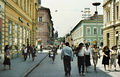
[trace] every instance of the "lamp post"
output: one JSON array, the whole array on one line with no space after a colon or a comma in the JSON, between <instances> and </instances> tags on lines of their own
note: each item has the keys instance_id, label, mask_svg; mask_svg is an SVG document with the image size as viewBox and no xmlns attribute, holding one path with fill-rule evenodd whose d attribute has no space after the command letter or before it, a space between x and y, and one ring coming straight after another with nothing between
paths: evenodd
<instances>
[{"instance_id":1,"label":"lamp post","mask_svg":"<svg viewBox=\"0 0 120 77\"><path fill-rule=\"evenodd\" d=\"M97 5L98 6L102 3L98 2L92 3L93 6L96 6L96 9L95 14L98 14L97 9Z\"/></svg>"},{"instance_id":2,"label":"lamp post","mask_svg":"<svg viewBox=\"0 0 120 77\"><path fill-rule=\"evenodd\" d=\"M98 6L102 3L98 2L92 3L93 6L96 6L95 17L96 15L96 27L98 24L98 15L97 6ZM96 45L98 42L98 33L97 35L98 31L96 34Z\"/></svg>"}]
</instances>

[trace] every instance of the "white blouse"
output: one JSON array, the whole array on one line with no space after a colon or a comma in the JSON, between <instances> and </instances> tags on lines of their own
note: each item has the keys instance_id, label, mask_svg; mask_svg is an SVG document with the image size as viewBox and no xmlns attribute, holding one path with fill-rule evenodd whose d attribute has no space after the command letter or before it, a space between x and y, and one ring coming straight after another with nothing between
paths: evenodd
<instances>
[{"instance_id":1,"label":"white blouse","mask_svg":"<svg viewBox=\"0 0 120 77\"><path fill-rule=\"evenodd\" d=\"M117 50L117 55L120 55L120 49Z\"/></svg>"},{"instance_id":2,"label":"white blouse","mask_svg":"<svg viewBox=\"0 0 120 77\"><path fill-rule=\"evenodd\" d=\"M78 56L84 56L84 48L83 48L79 51Z\"/></svg>"},{"instance_id":3,"label":"white blouse","mask_svg":"<svg viewBox=\"0 0 120 77\"><path fill-rule=\"evenodd\" d=\"M84 51L85 55L90 55L91 52L91 48L86 49L85 47Z\"/></svg>"}]
</instances>

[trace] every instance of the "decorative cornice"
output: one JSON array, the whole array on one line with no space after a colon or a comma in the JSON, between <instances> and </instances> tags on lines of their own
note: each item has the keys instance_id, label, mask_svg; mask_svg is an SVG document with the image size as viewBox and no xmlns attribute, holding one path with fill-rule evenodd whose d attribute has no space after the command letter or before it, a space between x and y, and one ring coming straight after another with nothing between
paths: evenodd
<instances>
[{"instance_id":1,"label":"decorative cornice","mask_svg":"<svg viewBox=\"0 0 120 77\"><path fill-rule=\"evenodd\" d=\"M111 0L109 0L103 4L103 6L104 8L107 4L111 2Z\"/></svg>"},{"instance_id":2,"label":"decorative cornice","mask_svg":"<svg viewBox=\"0 0 120 77\"><path fill-rule=\"evenodd\" d=\"M114 24L110 26L108 26L102 29L104 30L111 29L109 28L114 28L120 26L120 23L116 24Z\"/></svg>"}]
</instances>

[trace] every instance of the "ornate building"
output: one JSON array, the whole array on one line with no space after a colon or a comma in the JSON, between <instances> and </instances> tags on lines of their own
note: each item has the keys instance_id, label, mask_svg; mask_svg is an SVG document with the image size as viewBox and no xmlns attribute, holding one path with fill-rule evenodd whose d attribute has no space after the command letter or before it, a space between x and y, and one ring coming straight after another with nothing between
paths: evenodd
<instances>
[{"instance_id":1,"label":"ornate building","mask_svg":"<svg viewBox=\"0 0 120 77\"><path fill-rule=\"evenodd\" d=\"M104 15L103 13L104 17L104 23L103 32L104 42L104 46L106 46L106 45L110 47L111 48L113 46L120 44L120 0L103 0L103 11Z\"/></svg>"},{"instance_id":2,"label":"ornate building","mask_svg":"<svg viewBox=\"0 0 120 77\"><path fill-rule=\"evenodd\" d=\"M27 44L36 45L36 34L37 18L38 4L37 0L0 0L0 37L1 35L0 40L0 46L3 46L1 47L0 48L0 52L2 51L3 53L5 45L9 45L11 50L11 53L15 54L19 52L17 51L20 51L23 44L25 44L27 47ZM2 39L2 43L1 41Z\"/></svg>"},{"instance_id":3,"label":"ornate building","mask_svg":"<svg viewBox=\"0 0 120 77\"><path fill-rule=\"evenodd\" d=\"M51 15L50 10L51 9L47 8L41 6L38 10L38 24L37 31L38 39L39 43L43 45L43 46L50 45L54 43L54 34L53 21L50 19L52 19Z\"/></svg>"}]
</instances>

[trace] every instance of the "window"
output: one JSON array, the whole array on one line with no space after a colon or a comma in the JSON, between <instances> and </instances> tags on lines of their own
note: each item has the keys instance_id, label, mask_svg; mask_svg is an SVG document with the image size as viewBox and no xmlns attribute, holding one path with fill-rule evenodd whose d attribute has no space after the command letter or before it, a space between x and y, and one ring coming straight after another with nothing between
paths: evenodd
<instances>
[{"instance_id":1,"label":"window","mask_svg":"<svg viewBox=\"0 0 120 77\"><path fill-rule=\"evenodd\" d=\"M116 6L116 20L118 20L119 16L119 6Z\"/></svg>"},{"instance_id":2,"label":"window","mask_svg":"<svg viewBox=\"0 0 120 77\"><path fill-rule=\"evenodd\" d=\"M16 47L18 43L17 42L18 37L17 39L18 36L18 32L17 34L18 30L17 32L18 25L16 23L15 26L15 43Z\"/></svg>"},{"instance_id":3,"label":"window","mask_svg":"<svg viewBox=\"0 0 120 77\"><path fill-rule=\"evenodd\" d=\"M86 32L87 35L90 35L91 34L90 27L87 27Z\"/></svg>"},{"instance_id":4,"label":"window","mask_svg":"<svg viewBox=\"0 0 120 77\"><path fill-rule=\"evenodd\" d=\"M2 46L2 31L1 33L2 29L2 19L0 17L0 52L1 54Z\"/></svg>"},{"instance_id":5,"label":"window","mask_svg":"<svg viewBox=\"0 0 120 77\"><path fill-rule=\"evenodd\" d=\"M42 17L39 17L39 23L42 22Z\"/></svg>"},{"instance_id":6,"label":"window","mask_svg":"<svg viewBox=\"0 0 120 77\"><path fill-rule=\"evenodd\" d=\"M20 6L22 9L22 0L20 0Z\"/></svg>"},{"instance_id":7,"label":"window","mask_svg":"<svg viewBox=\"0 0 120 77\"><path fill-rule=\"evenodd\" d=\"M27 38L29 38L29 31L27 29Z\"/></svg>"},{"instance_id":8,"label":"window","mask_svg":"<svg viewBox=\"0 0 120 77\"><path fill-rule=\"evenodd\" d=\"M11 46L12 44L12 21L9 20L8 23L8 45Z\"/></svg>"},{"instance_id":9,"label":"window","mask_svg":"<svg viewBox=\"0 0 120 77\"><path fill-rule=\"evenodd\" d=\"M22 46L22 26L20 26L20 49Z\"/></svg>"},{"instance_id":10,"label":"window","mask_svg":"<svg viewBox=\"0 0 120 77\"><path fill-rule=\"evenodd\" d=\"M31 16L31 3L30 5L30 18Z\"/></svg>"},{"instance_id":11,"label":"window","mask_svg":"<svg viewBox=\"0 0 120 77\"><path fill-rule=\"evenodd\" d=\"M24 45L26 42L26 31L24 27Z\"/></svg>"},{"instance_id":12,"label":"window","mask_svg":"<svg viewBox=\"0 0 120 77\"><path fill-rule=\"evenodd\" d=\"M103 28L101 28L100 33L102 36L103 34Z\"/></svg>"},{"instance_id":13,"label":"window","mask_svg":"<svg viewBox=\"0 0 120 77\"><path fill-rule=\"evenodd\" d=\"M97 28L94 28L94 35L98 34L97 33Z\"/></svg>"},{"instance_id":14,"label":"window","mask_svg":"<svg viewBox=\"0 0 120 77\"><path fill-rule=\"evenodd\" d=\"M110 22L110 11L107 11L107 22Z\"/></svg>"},{"instance_id":15,"label":"window","mask_svg":"<svg viewBox=\"0 0 120 77\"><path fill-rule=\"evenodd\" d=\"M24 9L26 12L26 0L24 0Z\"/></svg>"},{"instance_id":16,"label":"window","mask_svg":"<svg viewBox=\"0 0 120 77\"><path fill-rule=\"evenodd\" d=\"M27 0L27 11L29 14L29 0Z\"/></svg>"},{"instance_id":17,"label":"window","mask_svg":"<svg viewBox=\"0 0 120 77\"><path fill-rule=\"evenodd\" d=\"M110 44L110 35L111 34L107 33L107 45L109 48Z\"/></svg>"}]
</instances>

